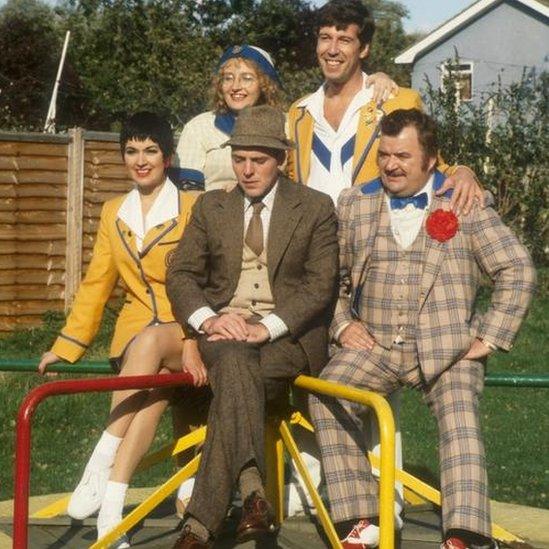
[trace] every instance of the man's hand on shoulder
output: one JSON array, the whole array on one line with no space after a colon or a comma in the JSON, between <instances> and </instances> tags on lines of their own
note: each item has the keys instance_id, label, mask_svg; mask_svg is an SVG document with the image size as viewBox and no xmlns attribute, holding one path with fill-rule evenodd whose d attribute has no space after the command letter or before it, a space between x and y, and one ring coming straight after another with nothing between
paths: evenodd
<instances>
[{"instance_id":1,"label":"man's hand on shoulder","mask_svg":"<svg viewBox=\"0 0 549 549\"><path fill-rule=\"evenodd\" d=\"M476 175L473 170L465 166L458 166L453 175L447 178L442 186L435 194L442 195L449 190L453 188L453 193L450 202L450 208L458 215L462 214L468 215L477 200L482 209L485 205L485 198L483 190L478 182Z\"/></svg>"},{"instance_id":2,"label":"man's hand on shoulder","mask_svg":"<svg viewBox=\"0 0 549 549\"><path fill-rule=\"evenodd\" d=\"M248 334L247 343L264 343L270 339L270 335L268 330L264 324L260 323L254 324L247 324Z\"/></svg>"},{"instance_id":3,"label":"man's hand on shoulder","mask_svg":"<svg viewBox=\"0 0 549 549\"><path fill-rule=\"evenodd\" d=\"M375 345L375 341L362 322L353 320L345 327L339 336L338 341L341 347L358 350L366 350L371 351Z\"/></svg>"},{"instance_id":4,"label":"man's hand on shoulder","mask_svg":"<svg viewBox=\"0 0 549 549\"><path fill-rule=\"evenodd\" d=\"M492 353L492 349L481 340L476 337L469 349L467 353L462 359L469 360L477 360L485 357Z\"/></svg>"},{"instance_id":5,"label":"man's hand on shoulder","mask_svg":"<svg viewBox=\"0 0 549 549\"><path fill-rule=\"evenodd\" d=\"M368 76L366 79L366 86L373 86L373 100L376 105L380 105L392 96L396 96L398 94L399 88L398 84L392 80L390 76L382 72L378 72Z\"/></svg>"},{"instance_id":6,"label":"man's hand on shoulder","mask_svg":"<svg viewBox=\"0 0 549 549\"><path fill-rule=\"evenodd\" d=\"M248 337L248 325L242 317L234 313L225 313L218 316L214 316L209 318L202 323L201 329L209 336L207 340L212 341L224 339L227 340L246 341Z\"/></svg>"}]
</instances>

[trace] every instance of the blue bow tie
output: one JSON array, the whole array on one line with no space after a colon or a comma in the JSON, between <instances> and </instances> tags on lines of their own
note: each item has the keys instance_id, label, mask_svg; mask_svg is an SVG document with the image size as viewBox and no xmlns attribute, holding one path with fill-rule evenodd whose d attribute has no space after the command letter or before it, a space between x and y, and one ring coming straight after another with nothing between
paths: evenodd
<instances>
[{"instance_id":1,"label":"blue bow tie","mask_svg":"<svg viewBox=\"0 0 549 549\"><path fill-rule=\"evenodd\" d=\"M390 197L390 203L391 209L401 209L405 208L408 204L412 204L419 209L425 209L428 203L428 196L426 192L424 192L416 196L408 197Z\"/></svg>"}]
</instances>

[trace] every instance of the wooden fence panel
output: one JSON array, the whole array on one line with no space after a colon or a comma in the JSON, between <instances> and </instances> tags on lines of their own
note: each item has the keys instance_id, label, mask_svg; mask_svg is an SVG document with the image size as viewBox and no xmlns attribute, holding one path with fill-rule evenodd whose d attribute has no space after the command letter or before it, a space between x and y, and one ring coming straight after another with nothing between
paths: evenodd
<instances>
[{"instance_id":1,"label":"wooden fence panel","mask_svg":"<svg viewBox=\"0 0 549 549\"><path fill-rule=\"evenodd\" d=\"M67 309L90 260L102 206L105 201L131 189L122 160L116 135L73 129L66 135L0 133L0 333L38 324L45 311ZM113 297L120 295L121 290L117 288Z\"/></svg>"}]
</instances>

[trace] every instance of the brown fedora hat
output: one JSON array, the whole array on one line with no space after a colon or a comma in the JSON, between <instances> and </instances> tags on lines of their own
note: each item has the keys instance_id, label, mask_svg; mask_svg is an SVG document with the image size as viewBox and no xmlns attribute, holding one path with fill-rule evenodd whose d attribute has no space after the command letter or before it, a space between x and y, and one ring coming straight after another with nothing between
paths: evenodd
<instances>
[{"instance_id":1,"label":"brown fedora hat","mask_svg":"<svg viewBox=\"0 0 549 549\"><path fill-rule=\"evenodd\" d=\"M229 140L221 146L261 147L285 150L295 148L295 144L286 138L285 131L285 117L281 110L271 106L266 105L254 106L244 108L236 118L234 129Z\"/></svg>"}]
</instances>

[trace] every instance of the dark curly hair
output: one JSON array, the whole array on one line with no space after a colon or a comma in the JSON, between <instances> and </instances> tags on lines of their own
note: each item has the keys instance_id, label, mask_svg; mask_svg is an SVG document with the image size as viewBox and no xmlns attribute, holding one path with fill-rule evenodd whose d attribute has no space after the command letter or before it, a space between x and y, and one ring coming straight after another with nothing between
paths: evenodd
<instances>
[{"instance_id":1,"label":"dark curly hair","mask_svg":"<svg viewBox=\"0 0 549 549\"><path fill-rule=\"evenodd\" d=\"M343 30L352 24L356 24L359 28L359 32L358 36L362 47L371 43L375 29L375 23L367 7L359 0L331 0L319 9L317 12L315 28L317 35L321 27L336 27L337 30Z\"/></svg>"},{"instance_id":2,"label":"dark curly hair","mask_svg":"<svg viewBox=\"0 0 549 549\"><path fill-rule=\"evenodd\" d=\"M403 129L411 126L415 128L417 132L419 142L425 159L437 157L438 146L437 127L436 123L433 118L417 109L397 109L383 117L380 123L380 129L381 135L395 137L400 134Z\"/></svg>"}]
</instances>

